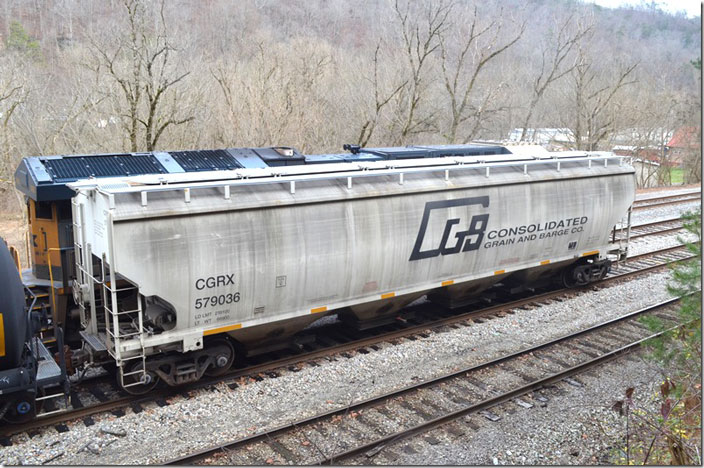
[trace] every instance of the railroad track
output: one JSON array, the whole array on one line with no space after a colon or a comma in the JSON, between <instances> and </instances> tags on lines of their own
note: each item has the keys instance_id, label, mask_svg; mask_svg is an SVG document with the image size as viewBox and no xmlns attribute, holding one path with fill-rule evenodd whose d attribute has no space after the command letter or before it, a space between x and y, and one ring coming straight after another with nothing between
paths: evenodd
<instances>
[{"instance_id":1,"label":"railroad track","mask_svg":"<svg viewBox=\"0 0 704 468\"><path fill-rule=\"evenodd\" d=\"M336 323L309 331L313 338L305 335L301 346L256 357L246 367L236 368L223 376L211 378L205 377L196 383L176 388L167 387L155 390L144 396L124 395L109 378L100 377L76 387L72 393L70 407L63 412L40 416L28 423L20 425L6 425L0 428L0 445L11 445L10 435L22 432L30 432L43 427L54 426L59 433L70 430L66 422L82 419L85 425L93 425L93 415L109 412L121 417L129 406L133 412L141 412L145 405L155 403L160 406L167 406L169 398L179 395L188 398L190 391L208 387L224 381L234 389L237 385L236 380L246 376L259 380L279 377L278 369L287 368L296 372L300 363L315 363L316 359L340 354L344 356L351 351L370 352L380 343L406 338L428 337L428 330L437 330L443 327L459 328L512 314L514 309L536 307L542 304L625 280L631 277L654 271L692 257L684 246L677 246L643 254L629 258L628 262L614 267L608 277L586 289L560 289L526 292L523 296L509 295L498 295L490 303L482 302L461 309L450 310L428 302L413 305L405 309L402 318L396 323L364 331L355 331Z\"/></svg>"},{"instance_id":2,"label":"railroad track","mask_svg":"<svg viewBox=\"0 0 704 468\"><path fill-rule=\"evenodd\" d=\"M701 200L701 191L694 192L689 192L680 194L636 200L633 205L633 210L648 209L656 207L670 205L693 202Z\"/></svg>"},{"instance_id":3,"label":"railroad track","mask_svg":"<svg viewBox=\"0 0 704 468\"><path fill-rule=\"evenodd\" d=\"M631 226L630 240L644 237L660 235L672 232L680 231L683 227L682 219L678 217L679 218L672 218L659 221L645 223ZM615 237L613 241L616 242L622 239Z\"/></svg>"},{"instance_id":4,"label":"railroad track","mask_svg":"<svg viewBox=\"0 0 704 468\"><path fill-rule=\"evenodd\" d=\"M381 454L387 459L380 463L393 463L398 457L393 450L402 440L437 429L457 438L471 429L472 423L460 419L473 414L492 420L500 419L501 415L489 410L500 404L510 402L525 409L541 403L541 396L535 391L565 379L570 385L583 386L575 376L598 365L636 349L646 340L654 336L638 320L642 315L656 315L670 327L677 326L676 307L679 300L673 299L562 337L527 348L520 351L347 406L167 461L164 465L225 464L343 464L368 464L370 459Z\"/></svg>"}]
</instances>

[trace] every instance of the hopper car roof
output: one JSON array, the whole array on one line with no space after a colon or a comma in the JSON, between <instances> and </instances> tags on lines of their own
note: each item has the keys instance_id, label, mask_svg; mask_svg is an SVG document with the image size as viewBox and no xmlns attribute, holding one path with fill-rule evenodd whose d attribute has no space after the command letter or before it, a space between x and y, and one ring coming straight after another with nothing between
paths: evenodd
<instances>
[{"instance_id":1,"label":"hopper car roof","mask_svg":"<svg viewBox=\"0 0 704 468\"><path fill-rule=\"evenodd\" d=\"M624 157L608 152L575 152L547 153L539 156L499 155L465 156L450 156L428 159L401 159L393 161L363 161L355 163L319 164L203 172L160 175L152 174L95 179L84 179L66 184L75 191L96 189L105 194L141 193L143 207L147 204L146 193L185 190L186 203L190 202L190 189L229 188L264 185L285 185L294 195L297 182L319 182L341 180L346 183L348 189L356 182L392 176L399 178L394 185L404 186L404 176L409 177L443 174L445 181L457 174L470 172L484 174L479 184L494 184L497 180L494 174L520 173L524 177L530 174L532 180L555 180L573 177L597 177L634 171L630 165L624 165ZM229 199L229 189L224 198Z\"/></svg>"},{"instance_id":2,"label":"hopper car roof","mask_svg":"<svg viewBox=\"0 0 704 468\"><path fill-rule=\"evenodd\" d=\"M474 158L494 162L544 158L585 156L584 152L547 153L542 147L532 146L513 147L494 144L474 143L465 145L427 145L375 148L362 148L352 145L344 145L351 152L331 154L305 155L290 147L238 148L160 152L26 157L22 160L15 173L15 187L35 201L49 201L70 199L75 193L67 184L78 181L113 178L133 178L137 176L155 176L173 179L218 178L218 171L243 171L252 174L263 174L281 170L293 174L338 171L347 163L366 164L373 166L398 160L412 160L414 164L425 166L451 157Z\"/></svg>"},{"instance_id":3,"label":"hopper car roof","mask_svg":"<svg viewBox=\"0 0 704 468\"><path fill-rule=\"evenodd\" d=\"M602 179L594 184L610 191L611 183L605 179L633 175L634 170L623 157L601 152L581 153L576 152L536 158L509 155L449 157L432 159L365 162L354 164L346 163L212 172L172 174L163 176L145 175L122 178L88 179L67 184L78 193L80 203L95 204L97 216L106 216L109 208L112 223L149 218L189 216L237 210L256 210L289 206L335 202L354 199L387 197L432 192L445 192L459 188L505 186L518 184L553 183L565 194L565 200L574 200L572 180L589 178Z\"/></svg>"}]
</instances>

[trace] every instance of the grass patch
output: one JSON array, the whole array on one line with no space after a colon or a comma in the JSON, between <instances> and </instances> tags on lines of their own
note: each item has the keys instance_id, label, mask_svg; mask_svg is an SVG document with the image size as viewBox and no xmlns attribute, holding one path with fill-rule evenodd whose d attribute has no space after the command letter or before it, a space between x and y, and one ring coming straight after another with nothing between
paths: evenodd
<instances>
[{"instance_id":1,"label":"grass patch","mask_svg":"<svg viewBox=\"0 0 704 468\"><path fill-rule=\"evenodd\" d=\"M671 184L674 185L679 185L683 184L684 180L684 170L681 168L671 168L670 172L670 176Z\"/></svg>"}]
</instances>

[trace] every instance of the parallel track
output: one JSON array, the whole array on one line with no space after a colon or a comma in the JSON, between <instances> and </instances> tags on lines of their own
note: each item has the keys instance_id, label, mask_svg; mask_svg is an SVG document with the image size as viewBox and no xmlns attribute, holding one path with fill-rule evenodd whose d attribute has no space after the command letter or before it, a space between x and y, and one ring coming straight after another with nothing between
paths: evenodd
<instances>
[{"instance_id":1,"label":"parallel track","mask_svg":"<svg viewBox=\"0 0 704 468\"><path fill-rule=\"evenodd\" d=\"M168 461L166 465L191 465L203 462L210 464L219 459L227 464L339 464L345 461L361 464L375 456L387 446L450 423L470 414L482 411L575 375L638 348L644 341L654 336L635 319L646 314L657 315L672 326L677 325L673 310L679 299L673 299L532 347L476 365L334 410ZM319 446L340 445L340 449L322 451ZM490 387L492 379L503 381L503 385ZM496 414L489 412L484 415L490 419L498 418ZM409 424L408 412L416 416ZM455 427L451 432L456 434L463 429ZM533 405L521 400L524 407ZM507 373L516 378L506 379ZM407 414L399 418L399 412ZM395 425L398 429L388 430Z\"/></svg>"},{"instance_id":2,"label":"parallel track","mask_svg":"<svg viewBox=\"0 0 704 468\"><path fill-rule=\"evenodd\" d=\"M676 232L683 229L683 223L682 219L678 217L679 218L672 218L659 221L645 223L631 226L630 240L645 237L661 235L672 232ZM614 242L621 240L619 237L615 237Z\"/></svg>"},{"instance_id":3,"label":"parallel track","mask_svg":"<svg viewBox=\"0 0 704 468\"><path fill-rule=\"evenodd\" d=\"M670 205L695 202L701 200L701 191L690 192L674 195L641 199L635 201L633 205L633 210L651 209L651 208Z\"/></svg>"},{"instance_id":4,"label":"parallel track","mask_svg":"<svg viewBox=\"0 0 704 468\"><path fill-rule=\"evenodd\" d=\"M231 383L244 376L252 376L257 379L279 376L275 369L294 368L297 364L328 356L371 347L377 344L417 335L422 336L429 330L445 327L457 328L470 325L475 321L488 320L514 313L513 309L539 306L543 303L590 290L582 288L570 290L564 289L541 292L518 299L514 297L498 299L498 304L477 309L476 305L453 311L428 303L412 306L405 310L407 314L413 313L416 317L363 332L354 332L337 323L318 329L314 346L304 345L302 349L292 349L282 356L282 352L261 356L262 362L256 362L217 378L204 378L195 383L176 388L168 387L156 390L145 396L126 396L116 392L106 401L85 405L76 404L66 411L42 417L22 425L6 425L0 429L0 437L4 437L7 444L9 435L52 425L63 431L64 422L83 418L87 425L92 423L90 416L107 412L124 414L124 408L129 407L138 412L144 404L155 402L163 406L167 404L166 399L180 394L185 395L190 391L210 386L222 382ZM692 257L683 246L677 246L643 254L629 258L628 262L615 267L605 279L590 286L601 287L660 269ZM92 386L88 391L94 395L99 394ZM76 394L76 403L82 398ZM107 382L104 378L97 382ZM331 343L331 336L336 340ZM94 383L86 382L87 386Z\"/></svg>"}]
</instances>

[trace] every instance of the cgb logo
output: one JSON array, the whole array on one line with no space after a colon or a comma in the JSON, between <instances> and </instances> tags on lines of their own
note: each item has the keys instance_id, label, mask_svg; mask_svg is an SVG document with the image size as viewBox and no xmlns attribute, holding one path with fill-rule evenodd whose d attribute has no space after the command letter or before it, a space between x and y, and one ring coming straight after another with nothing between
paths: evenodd
<instances>
[{"instance_id":1,"label":"cgb logo","mask_svg":"<svg viewBox=\"0 0 704 468\"><path fill-rule=\"evenodd\" d=\"M489 205L489 196L483 196L450 200L435 201L426 203L423 216L414 247L409 261L431 258L441 255L447 255L477 250L481 244L488 223L489 213L483 213L469 216L470 206L477 205L487 209ZM429 225L441 224L444 219L445 223L438 243L437 235L426 235ZM461 213L460 217L448 218L447 211L453 208L457 212Z\"/></svg>"}]
</instances>

